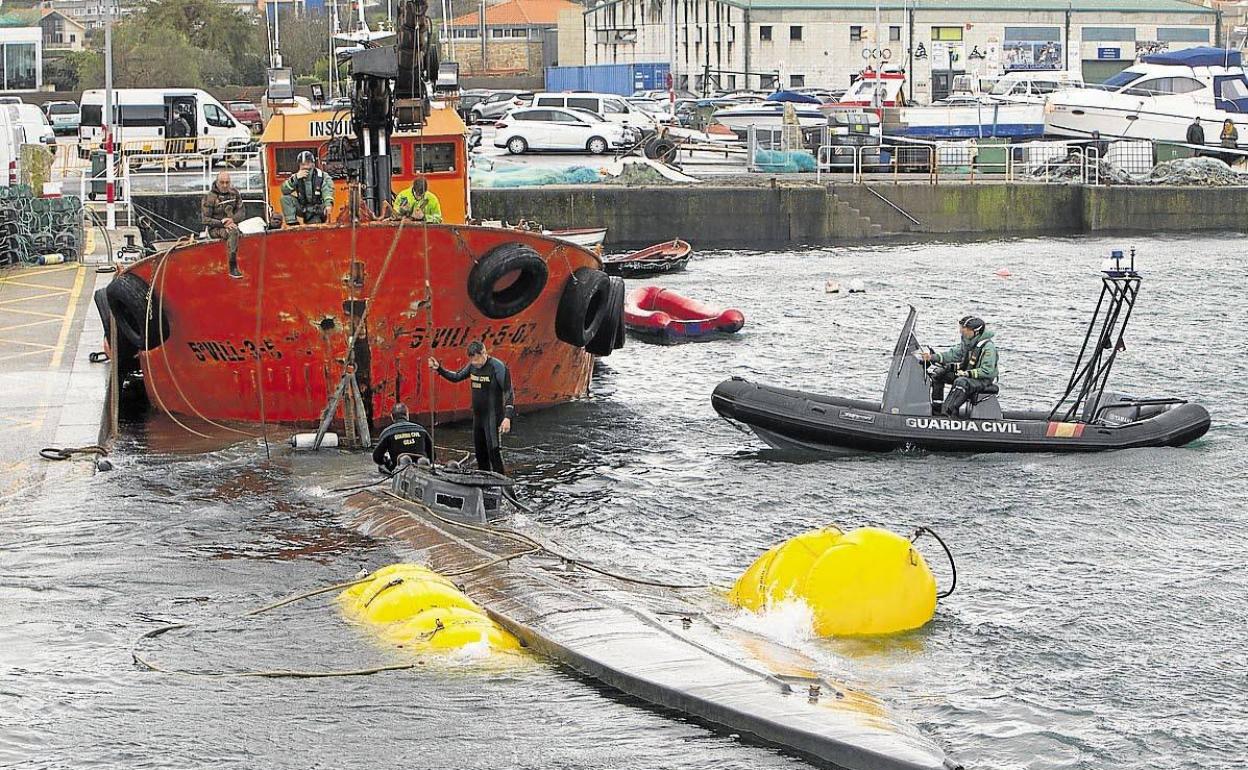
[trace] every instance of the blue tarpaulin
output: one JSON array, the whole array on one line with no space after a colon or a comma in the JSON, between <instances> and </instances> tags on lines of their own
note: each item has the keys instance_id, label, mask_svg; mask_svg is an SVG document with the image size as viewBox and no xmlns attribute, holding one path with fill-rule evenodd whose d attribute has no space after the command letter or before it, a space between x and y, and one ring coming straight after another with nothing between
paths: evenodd
<instances>
[{"instance_id":1,"label":"blue tarpaulin","mask_svg":"<svg viewBox=\"0 0 1248 770\"><path fill-rule=\"evenodd\" d=\"M1239 51L1207 46L1202 46L1145 55L1141 58L1142 62L1150 64L1187 66L1192 67L1237 67L1241 66L1241 56Z\"/></svg>"}]
</instances>

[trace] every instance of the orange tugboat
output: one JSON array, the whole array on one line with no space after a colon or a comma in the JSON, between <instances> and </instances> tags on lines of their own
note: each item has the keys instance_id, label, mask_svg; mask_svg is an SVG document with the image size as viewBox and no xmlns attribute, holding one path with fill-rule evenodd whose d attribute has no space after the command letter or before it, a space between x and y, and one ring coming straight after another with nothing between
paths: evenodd
<instances>
[{"instance_id":1,"label":"orange tugboat","mask_svg":"<svg viewBox=\"0 0 1248 770\"><path fill-rule=\"evenodd\" d=\"M623 344L623 282L606 276L597 255L566 241L530 232L468 225L466 127L452 108L428 100L428 72L437 70L437 52L430 50L423 2L401 4L398 47L368 48L352 56L352 111L275 115L261 139L269 205L277 209L280 183L296 169L299 152L314 150L335 182L333 224L286 227L240 238L237 258L244 277L230 278L224 241L203 241L180 245L130 265L108 287L100 309L116 326L114 354L123 370L138 373L152 404L170 413L211 421L310 423L342 413L344 421L385 416L397 400L433 421L460 419L469 415L470 389L440 386L423 361L432 354L451 367L462 365L467 342L480 339L512 369L517 408L523 411L554 405L586 395L594 355L606 355ZM404 190L421 173L442 205L443 224L387 219L393 190Z\"/></svg>"}]
</instances>

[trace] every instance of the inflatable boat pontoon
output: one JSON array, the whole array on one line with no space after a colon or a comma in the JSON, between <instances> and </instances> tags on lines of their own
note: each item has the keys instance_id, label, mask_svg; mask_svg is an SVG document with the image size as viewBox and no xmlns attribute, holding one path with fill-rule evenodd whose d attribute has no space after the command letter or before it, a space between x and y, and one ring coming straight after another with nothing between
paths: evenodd
<instances>
[{"instance_id":1,"label":"inflatable boat pontoon","mask_svg":"<svg viewBox=\"0 0 1248 770\"><path fill-rule=\"evenodd\" d=\"M896 344L881 402L860 400L784 389L733 378L715 387L711 404L722 417L748 425L762 440L776 449L826 451L888 451L906 448L963 452L1067 452L1184 445L1204 435L1211 423L1205 408L1176 398L1141 398L1107 390L1108 378L1118 352L1124 349L1123 336L1142 280L1133 267L1121 268L1121 252L1115 252L1115 266L1102 272L1102 292L1064 395L1052 409L1041 411L1003 411L995 389L967 401L956 415L942 416L941 404L932 402L930 374L919 358L920 348L914 333L916 314L913 306Z\"/></svg>"}]
</instances>

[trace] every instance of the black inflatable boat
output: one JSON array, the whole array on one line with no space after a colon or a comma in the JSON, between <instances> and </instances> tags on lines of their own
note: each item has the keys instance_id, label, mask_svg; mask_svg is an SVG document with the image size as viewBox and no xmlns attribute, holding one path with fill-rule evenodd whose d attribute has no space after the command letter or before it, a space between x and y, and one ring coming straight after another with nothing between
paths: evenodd
<instances>
[{"instance_id":1,"label":"black inflatable boat","mask_svg":"<svg viewBox=\"0 0 1248 770\"><path fill-rule=\"evenodd\" d=\"M1093 451L1156 446L1182 446L1205 434L1211 423L1206 409L1177 398L1139 398L1110 391L1105 387L1117 353L1125 348L1122 338L1142 280L1133 267L1121 268L1121 252L1114 252L1117 262L1102 273L1102 292L1065 394L1050 411L1002 411L994 389L965 403L956 415L944 417L932 399L929 373L919 358L920 347L914 333L916 311L912 308L896 345L881 402L857 400L784 389L733 378L715 387L711 404L721 416L748 425L764 442L778 449L824 451L887 451L911 447L937 451L982 452L1048 452Z\"/></svg>"}]
</instances>

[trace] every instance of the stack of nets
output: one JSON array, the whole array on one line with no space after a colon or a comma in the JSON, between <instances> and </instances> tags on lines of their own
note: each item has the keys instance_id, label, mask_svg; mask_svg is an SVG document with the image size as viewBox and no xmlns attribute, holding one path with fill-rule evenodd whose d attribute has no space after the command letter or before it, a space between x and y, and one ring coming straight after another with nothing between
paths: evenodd
<instances>
[{"instance_id":1,"label":"stack of nets","mask_svg":"<svg viewBox=\"0 0 1248 770\"><path fill-rule=\"evenodd\" d=\"M816 168L816 160L812 154L804 150L783 151L760 149L754 153L754 166L763 172L780 173L814 172Z\"/></svg>"},{"instance_id":2,"label":"stack of nets","mask_svg":"<svg viewBox=\"0 0 1248 770\"><path fill-rule=\"evenodd\" d=\"M68 261L80 259L84 241L83 224L84 213L81 201L78 197L36 198L29 187L18 185L0 189L0 266L37 262L42 254L59 253Z\"/></svg>"},{"instance_id":3,"label":"stack of nets","mask_svg":"<svg viewBox=\"0 0 1248 770\"><path fill-rule=\"evenodd\" d=\"M1159 163L1152 169L1145 181L1150 184L1188 186L1239 186L1248 184L1248 177L1233 170L1222 159L1207 157L1176 159Z\"/></svg>"}]
</instances>

